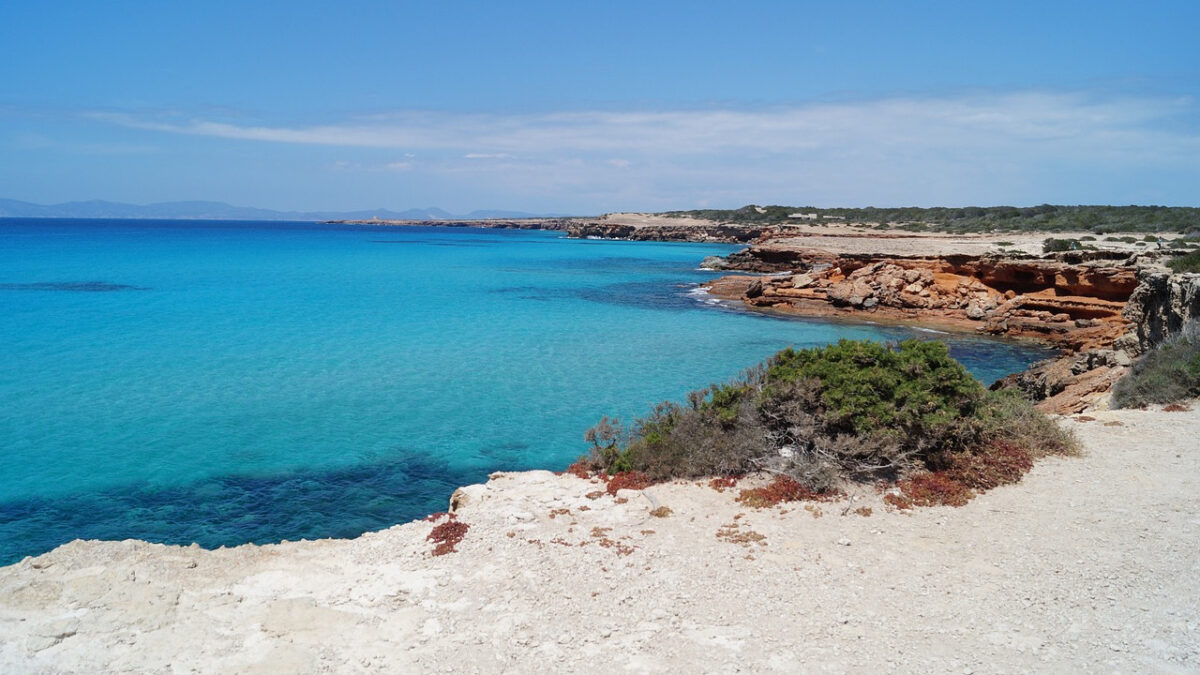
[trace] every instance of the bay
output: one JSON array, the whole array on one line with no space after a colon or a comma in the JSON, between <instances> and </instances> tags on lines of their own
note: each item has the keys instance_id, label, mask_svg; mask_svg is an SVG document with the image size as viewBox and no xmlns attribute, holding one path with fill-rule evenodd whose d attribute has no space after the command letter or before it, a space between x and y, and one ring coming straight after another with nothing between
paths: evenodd
<instances>
[{"instance_id":1,"label":"bay","mask_svg":"<svg viewBox=\"0 0 1200 675\"><path fill-rule=\"evenodd\" d=\"M0 565L77 538L139 539L206 546L357 535L444 509L451 490L496 470L559 469L584 452L583 432L604 414L630 419L659 401L732 376L785 346L811 347L844 338L890 340L918 337L942 339L986 383L1050 354L1026 343L874 325L768 317L713 303L695 289L714 273L695 269L701 258L736 250L727 245L571 240L555 232L249 222L2 220L0 232Z\"/></svg>"}]
</instances>

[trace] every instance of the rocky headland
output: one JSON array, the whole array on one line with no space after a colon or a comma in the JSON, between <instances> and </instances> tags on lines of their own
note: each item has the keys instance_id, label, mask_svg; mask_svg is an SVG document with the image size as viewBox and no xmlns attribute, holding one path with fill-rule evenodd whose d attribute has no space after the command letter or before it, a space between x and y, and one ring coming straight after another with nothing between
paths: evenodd
<instances>
[{"instance_id":1,"label":"rocky headland","mask_svg":"<svg viewBox=\"0 0 1200 675\"><path fill-rule=\"evenodd\" d=\"M705 242L712 243L747 243L778 234L779 227L726 224L701 219L657 216L653 214L614 213L591 218L467 219L439 220L350 220L328 221L332 224L441 227L469 227L489 229L533 229L564 232L569 238L584 238L641 241Z\"/></svg>"},{"instance_id":2,"label":"rocky headland","mask_svg":"<svg viewBox=\"0 0 1200 675\"><path fill-rule=\"evenodd\" d=\"M1173 275L1161 262L1177 251L1083 250L1041 255L993 251L982 254L962 253L932 237L905 237L900 249L894 241L855 236L830 248L811 248L809 239L767 240L726 257L705 259L704 265L711 269L754 273L724 276L707 285L715 297L742 302L748 308L802 316L836 317L910 323L952 330L969 330L993 335L1040 340L1061 350L1059 358L1046 361L1002 383L1020 387L1046 410L1061 413L1078 412L1098 402L1138 355L1200 313L1200 275Z\"/></svg>"}]
</instances>

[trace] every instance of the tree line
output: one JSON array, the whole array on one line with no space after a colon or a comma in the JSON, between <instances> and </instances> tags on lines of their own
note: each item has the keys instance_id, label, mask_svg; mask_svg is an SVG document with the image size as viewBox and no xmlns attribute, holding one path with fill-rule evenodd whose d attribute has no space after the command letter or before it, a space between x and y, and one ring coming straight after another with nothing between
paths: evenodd
<instances>
[{"instance_id":1,"label":"tree line","mask_svg":"<svg viewBox=\"0 0 1200 675\"><path fill-rule=\"evenodd\" d=\"M665 212L667 216L703 218L723 223L767 225L853 223L915 231L980 232L1048 231L1086 231L1102 234L1114 232L1200 232L1200 207L1060 205L1042 204L1030 207L999 206L983 207L818 208L810 206L748 205L738 209L708 209Z\"/></svg>"}]
</instances>

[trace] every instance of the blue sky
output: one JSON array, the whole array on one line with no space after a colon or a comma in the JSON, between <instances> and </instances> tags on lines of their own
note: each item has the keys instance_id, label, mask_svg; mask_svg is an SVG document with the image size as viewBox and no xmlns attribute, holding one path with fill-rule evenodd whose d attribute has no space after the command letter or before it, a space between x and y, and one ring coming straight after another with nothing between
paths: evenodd
<instances>
[{"instance_id":1,"label":"blue sky","mask_svg":"<svg viewBox=\"0 0 1200 675\"><path fill-rule=\"evenodd\" d=\"M44 203L90 198L137 203L201 198L276 209L405 208L436 205L458 213L484 208L570 213L736 206L758 203L864 206L1073 203L1200 205L1200 2L522 2L11 2L0 4L0 196Z\"/></svg>"}]
</instances>

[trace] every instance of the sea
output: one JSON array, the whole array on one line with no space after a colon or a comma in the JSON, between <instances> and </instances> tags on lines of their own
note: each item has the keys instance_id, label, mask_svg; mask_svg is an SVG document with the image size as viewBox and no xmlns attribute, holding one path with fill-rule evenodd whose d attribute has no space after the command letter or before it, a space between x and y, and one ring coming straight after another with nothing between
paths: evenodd
<instances>
[{"instance_id":1,"label":"sea","mask_svg":"<svg viewBox=\"0 0 1200 675\"><path fill-rule=\"evenodd\" d=\"M1051 354L1029 343L873 324L784 318L749 312L707 296L697 287L716 273L697 269L702 258L737 250L729 245L567 239L556 231L334 225L308 222L0 219L0 566L77 539L135 539L209 547L360 535L444 509L455 487L482 481L494 470L562 469L586 451L583 433L605 414L629 421L663 399L683 400L687 391L729 378L786 346L809 347L847 339L940 339L985 384Z\"/></svg>"}]
</instances>

